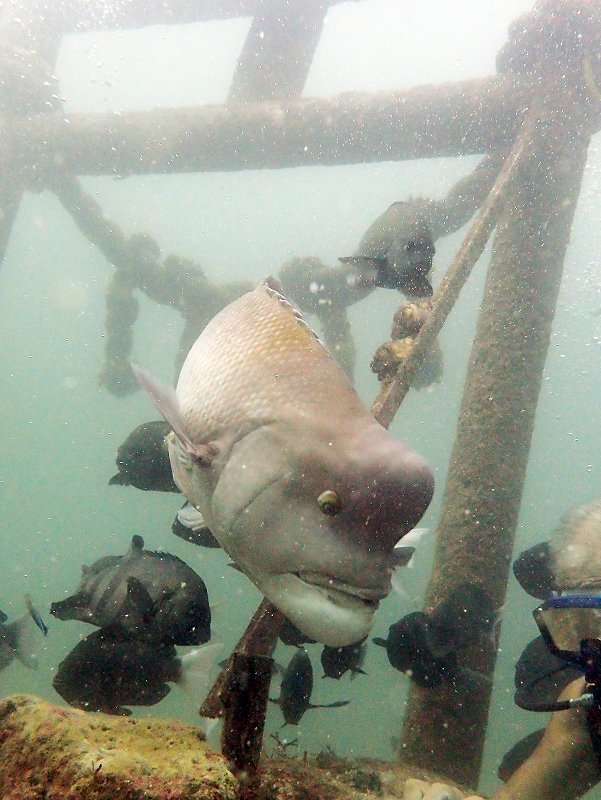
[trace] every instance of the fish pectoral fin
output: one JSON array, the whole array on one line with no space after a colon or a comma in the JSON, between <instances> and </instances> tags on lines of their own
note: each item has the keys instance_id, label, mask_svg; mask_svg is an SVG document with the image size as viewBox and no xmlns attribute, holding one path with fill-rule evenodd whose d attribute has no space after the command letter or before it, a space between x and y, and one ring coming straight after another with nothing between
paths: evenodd
<instances>
[{"instance_id":1,"label":"fish pectoral fin","mask_svg":"<svg viewBox=\"0 0 601 800\"><path fill-rule=\"evenodd\" d=\"M119 472L110 478L108 485L129 485L130 483L125 473Z\"/></svg>"},{"instance_id":2,"label":"fish pectoral fin","mask_svg":"<svg viewBox=\"0 0 601 800\"><path fill-rule=\"evenodd\" d=\"M219 452L217 446L211 443L199 444L194 444L188 441L184 445L195 464L199 467L204 468L210 468L215 457Z\"/></svg>"},{"instance_id":3,"label":"fish pectoral fin","mask_svg":"<svg viewBox=\"0 0 601 800\"><path fill-rule=\"evenodd\" d=\"M217 452L217 448L212 444L196 444L192 442L186 429L186 424L181 413L177 396L173 388L162 384L139 366L132 363L131 368L141 388L147 393L167 422L171 425L173 432L184 448L186 452L195 462L199 466L205 467L210 466Z\"/></svg>"},{"instance_id":4,"label":"fish pectoral fin","mask_svg":"<svg viewBox=\"0 0 601 800\"><path fill-rule=\"evenodd\" d=\"M138 578L131 576L127 580L127 597L126 602L129 608L133 609L136 615L140 615L142 623L149 624L156 614L156 606L149 594L147 589Z\"/></svg>"}]
</instances>

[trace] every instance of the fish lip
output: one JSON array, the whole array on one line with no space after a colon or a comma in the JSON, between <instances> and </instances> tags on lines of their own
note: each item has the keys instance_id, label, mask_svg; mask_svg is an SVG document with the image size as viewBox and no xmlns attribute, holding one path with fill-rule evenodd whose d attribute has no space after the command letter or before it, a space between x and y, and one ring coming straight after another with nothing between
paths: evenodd
<instances>
[{"instance_id":1,"label":"fish lip","mask_svg":"<svg viewBox=\"0 0 601 800\"><path fill-rule=\"evenodd\" d=\"M388 591L354 586L343 581L333 576L322 573L304 571L299 573L294 573L298 578L308 584L317 588L325 590L332 601L336 603L342 600L347 604L350 598L361 601L361 605L377 608L380 601L387 596Z\"/></svg>"}]
</instances>

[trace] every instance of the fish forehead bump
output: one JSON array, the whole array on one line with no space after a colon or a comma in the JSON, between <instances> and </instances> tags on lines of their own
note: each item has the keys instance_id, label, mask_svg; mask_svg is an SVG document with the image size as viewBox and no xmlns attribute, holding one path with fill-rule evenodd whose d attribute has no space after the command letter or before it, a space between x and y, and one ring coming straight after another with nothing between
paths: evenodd
<instances>
[{"instance_id":1,"label":"fish forehead bump","mask_svg":"<svg viewBox=\"0 0 601 800\"><path fill-rule=\"evenodd\" d=\"M298 408L312 408L321 415L368 414L341 368L304 321L301 315L282 295L266 284L261 285L234 301L216 315L202 332L191 349L181 370L177 386L177 395L181 410L191 436L201 438L251 419L264 422Z\"/></svg>"}]
</instances>

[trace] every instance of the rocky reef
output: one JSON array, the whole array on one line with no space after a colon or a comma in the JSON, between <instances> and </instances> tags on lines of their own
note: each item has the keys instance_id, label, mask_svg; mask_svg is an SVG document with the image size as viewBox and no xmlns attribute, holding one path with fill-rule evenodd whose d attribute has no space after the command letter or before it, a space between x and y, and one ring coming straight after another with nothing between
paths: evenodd
<instances>
[{"instance_id":1,"label":"rocky reef","mask_svg":"<svg viewBox=\"0 0 601 800\"><path fill-rule=\"evenodd\" d=\"M133 719L58 707L33 696L14 695L0 700L0 799L5 800L366 800L402 798L405 780L410 777L434 779L415 770L375 761L344 761L328 750L313 758L264 758L256 775L233 774L224 758L206 745L202 730L176 721L155 718Z\"/></svg>"},{"instance_id":2,"label":"rocky reef","mask_svg":"<svg viewBox=\"0 0 601 800\"><path fill-rule=\"evenodd\" d=\"M140 800L233 800L238 797L238 785L222 756L206 747L202 730L176 722L154 718L137 720L57 707L35 697L24 695L14 695L0 701L0 797L5 800Z\"/></svg>"}]
</instances>

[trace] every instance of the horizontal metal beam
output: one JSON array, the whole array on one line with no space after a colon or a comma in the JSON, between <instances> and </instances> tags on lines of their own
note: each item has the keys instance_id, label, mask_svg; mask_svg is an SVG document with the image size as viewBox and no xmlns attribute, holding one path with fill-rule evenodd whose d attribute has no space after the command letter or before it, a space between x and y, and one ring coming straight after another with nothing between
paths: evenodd
<instances>
[{"instance_id":1,"label":"horizontal metal beam","mask_svg":"<svg viewBox=\"0 0 601 800\"><path fill-rule=\"evenodd\" d=\"M13 0L1 14L0 25L4 22L12 25L15 19L25 28L35 27L56 28L65 33L81 33L86 31L128 28L137 28L153 25L178 24L241 17L253 17L261 5L261 0L168 0L111 0L110 4L103 0ZM324 0L324 4L332 6L349 0Z\"/></svg>"},{"instance_id":2,"label":"horizontal metal beam","mask_svg":"<svg viewBox=\"0 0 601 800\"><path fill-rule=\"evenodd\" d=\"M63 166L78 175L173 173L350 164L484 153L509 143L530 102L530 87L509 77L492 77L462 82L415 88L404 92L364 94L350 93L331 98L303 99L283 104L274 102L179 109L161 109L145 112L124 112L38 116L10 123L15 156L24 165L31 165L37 174Z\"/></svg>"}]
</instances>

